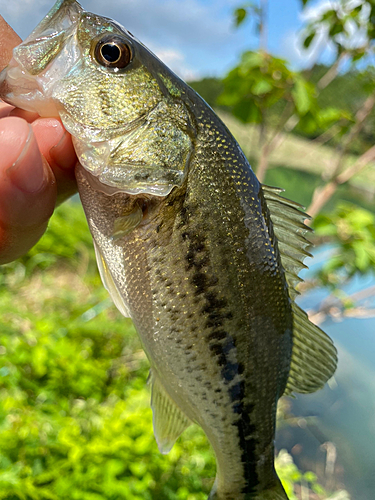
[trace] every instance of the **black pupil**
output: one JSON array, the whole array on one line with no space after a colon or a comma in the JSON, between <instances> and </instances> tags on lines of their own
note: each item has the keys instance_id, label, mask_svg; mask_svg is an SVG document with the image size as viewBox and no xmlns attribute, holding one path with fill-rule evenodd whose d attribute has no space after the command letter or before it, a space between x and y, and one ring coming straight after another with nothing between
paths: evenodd
<instances>
[{"instance_id":1,"label":"black pupil","mask_svg":"<svg viewBox=\"0 0 375 500\"><path fill-rule=\"evenodd\" d=\"M106 44L101 48L101 52L103 57L107 62L112 63L113 63L119 60L121 54L120 50L118 46L113 44Z\"/></svg>"}]
</instances>

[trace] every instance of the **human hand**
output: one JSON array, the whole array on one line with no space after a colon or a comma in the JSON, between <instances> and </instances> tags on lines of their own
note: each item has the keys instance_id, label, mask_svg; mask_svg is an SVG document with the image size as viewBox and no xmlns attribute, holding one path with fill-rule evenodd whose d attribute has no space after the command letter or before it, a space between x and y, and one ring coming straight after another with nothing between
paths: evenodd
<instances>
[{"instance_id":1,"label":"human hand","mask_svg":"<svg viewBox=\"0 0 375 500\"><path fill-rule=\"evenodd\" d=\"M0 264L11 262L24 254L40 239L47 227L48 221L56 205L60 203L76 192L76 184L74 174L74 168L77 161L70 135L66 132L61 122L55 118L40 118L37 114L20 110L0 101ZM12 55L12 49L22 41L0 15L0 71L7 65Z\"/></svg>"}]
</instances>

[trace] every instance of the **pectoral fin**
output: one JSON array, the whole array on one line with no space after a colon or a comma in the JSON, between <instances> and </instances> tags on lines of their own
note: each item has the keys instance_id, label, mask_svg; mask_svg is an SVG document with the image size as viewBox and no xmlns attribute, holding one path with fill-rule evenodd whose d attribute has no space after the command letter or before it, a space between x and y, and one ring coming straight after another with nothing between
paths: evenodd
<instances>
[{"instance_id":1,"label":"pectoral fin","mask_svg":"<svg viewBox=\"0 0 375 500\"><path fill-rule=\"evenodd\" d=\"M192 423L176 405L166 392L159 379L151 371L150 378L152 390L151 405L153 412L153 423L154 433L160 452L164 454L168 454L175 442L183 431Z\"/></svg>"},{"instance_id":2,"label":"pectoral fin","mask_svg":"<svg viewBox=\"0 0 375 500\"><path fill-rule=\"evenodd\" d=\"M114 223L112 238L115 241L130 233L139 225L142 220L143 216L143 212L139 205L135 205L131 211L116 219Z\"/></svg>"},{"instance_id":3,"label":"pectoral fin","mask_svg":"<svg viewBox=\"0 0 375 500\"><path fill-rule=\"evenodd\" d=\"M131 316L127 305L118 290L111 275L110 271L104 258L98 246L94 240L94 245L99 272L104 286L109 293L115 305L118 309L126 318Z\"/></svg>"}]
</instances>

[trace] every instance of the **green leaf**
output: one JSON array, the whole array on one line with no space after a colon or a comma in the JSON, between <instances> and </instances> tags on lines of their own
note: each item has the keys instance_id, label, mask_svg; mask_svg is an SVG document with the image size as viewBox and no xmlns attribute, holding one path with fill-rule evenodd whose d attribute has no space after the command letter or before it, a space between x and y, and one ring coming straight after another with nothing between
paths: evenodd
<instances>
[{"instance_id":1,"label":"green leaf","mask_svg":"<svg viewBox=\"0 0 375 500\"><path fill-rule=\"evenodd\" d=\"M270 92L273 88L272 84L268 81L264 79L259 79L261 80L256 81L254 85L252 87L252 93L257 96L265 94Z\"/></svg>"},{"instance_id":2,"label":"green leaf","mask_svg":"<svg viewBox=\"0 0 375 500\"><path fill-rule=\"evenodd\" d=\"M258 68L263 66L264 62L264 60L263 56L260 52L256 52L248 51L243 54L240 66L241 70L246 72L254 68Z\"/></svg>"},{"instance_id":3,"label":"green leaf","mask_svg":"<svg viewBox=\"0 0 375 500\"><path fill-rule=\"evenodd\" d=\"M42 377L47 371L47 367L46 363L48 359L48 354L46 348L43 346L39 345L35 347L33 351L32 364L34 368L35 373L38 377Z\"/></svg>"},{"instance_id":4,"label":"green leaf","mask_svg":"<svg viewBox=\"0 0 375 500\"><path fill-rule=\"evenodd\" d=\"M363 272L367 269L370 263L370 256L367 251L362 241L357 241L353 242L353 248L355 252L355 263L359 270Z\"/></svg>"},{"instance_id":5,"label":"green leaf","mask_svg":"<svg viewBox=\"0 0 375 500\"><path fill-rule=\"evenodd\" d=\"M305 49L308 49L310 46L316 35L316 32L314 31L304 38L303 45Z\"/></svg>"},{"instance_id":6,"label":"green leaf","mask_svg":"<svg viewBox=\"0 0 375 500\"><path fill-rule=\"evenodd\" d=\"M346 32L346 30L344 24L341 22L336 22L330 27L329 32L329 36L332 38L338 34L345 32Z\"/></svg>"},{"instance_id":7,"label":"green leaf","mask_svg":"<svg viewBox=\"0 0 375 500\"><path fill-rule=\"evenodd\" d=\"M233 114L244 123L261 123L262 116L259 108L253 99L242 102L240 102L235 106L233 108Z\"/></svg>"},{"instance_id":8,"label":"green leaf","mask_svg":"<svg viewBox=\"0 0 375 500\"><path fill-rule=\"evenodd\" d=\"M307 82L301 78L297 78L295 82L294 87L292 91L292 95L298 114L303 116L308 112L311 106L311 97L309 91Z\"/></svg>"},{"instance_id":9,"label":"green leaf","mask_svg":"<svg viewBox=\"0 0 375 500\"><path fill-rule=\"evenodd\" d=\"M323 129L328 127L333 124L343 119L348 120L352 120L352 115L348 112L344 110L337 108L332 107L328 107L319 110L316 114L317 121L319 122L319 126L323 128Z\"/></svg>"},{"instance_id":10,"label":"green leaf","mask_svg":"<svg viewBox=\"0 0 375 500\"><path fill-rule=\"evenodd\" d=\"M237 8L234 12L235 21L236 27L240 26L244 21L246 19L247 13L246 9L242 8Z\"/></svg>"}]
</instances>

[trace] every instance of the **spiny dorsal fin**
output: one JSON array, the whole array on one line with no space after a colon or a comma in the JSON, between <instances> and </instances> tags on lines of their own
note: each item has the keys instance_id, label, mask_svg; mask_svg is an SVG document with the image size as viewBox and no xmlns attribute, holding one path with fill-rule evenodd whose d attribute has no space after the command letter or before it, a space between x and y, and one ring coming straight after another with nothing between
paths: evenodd
<instances>
[{"instance_id":1,"label":"spiny dorsal fin","mask_svg":"<svg viewBox=\"0 0 375 500\"><path fill-rule=\"evenodd\" d=\"M164 454L168 454L175 442L183 431L192 423L172 400L166 392L158 378L150 371L150 378L152 394L151 399L151 405L153 412L153 423L154 433L160 452Z\"/></svg>"},{"instance_id":2,"label":"spiny dorsal fin","mask_svg":"<svg viewBox=\"0 0 375 500\"><path fill-rule=\"evenodd\" d=\"M304 235L313 230L304 224L305 219L310 218L303 210L301 205L280 196L281 189L262 185L263 191L269 210L280 252L282 262L285 273L291 299L293 300L298 293L295 288L301 280L298 276L300 270L307 267L303 262L306 257L312 255L306 250L312 245Z\"/></svg>"},{"instance_id":3,"label":"spiny dorsal fin","mask_svg":"<svg viewBox=\"0 0 375 500\"><path fill-rule=\"evenodd\" d=\"M303 262L306 256L312 256L306 249L311 245L305 236L311 229L304 224L305 219L310 218L303 210L302 206L280 196L282 189L266 186L262 186L280 251L281 262L283 266L292 302L293 316L293 344L292 357L288 381L284 394L287 395L293 392L304 393L310 393L322 388L334 373L337 365L337 352L331 339L318 327L310 322L306 313L293 302L298 293L294 287L303 280L298 276L301 269L307 267Z\"/></svg>"},{"instance_id":4,"label":"spiny dorsal fin","mask_svg":"<svg viewBox=\"0 0 375 500\"><path fill-rule=\"evenodd\" d=\"M293 328L293 341L292 358L288 380L284 395L292 394L292 392L305 393L311 393L323 387L328 380L332 377L336 369L337 363L337 352L332 341L328 335L310 321L307 315L300 307L294 303L292 304L294 321Z\"/></svg>"}]
</instances>

